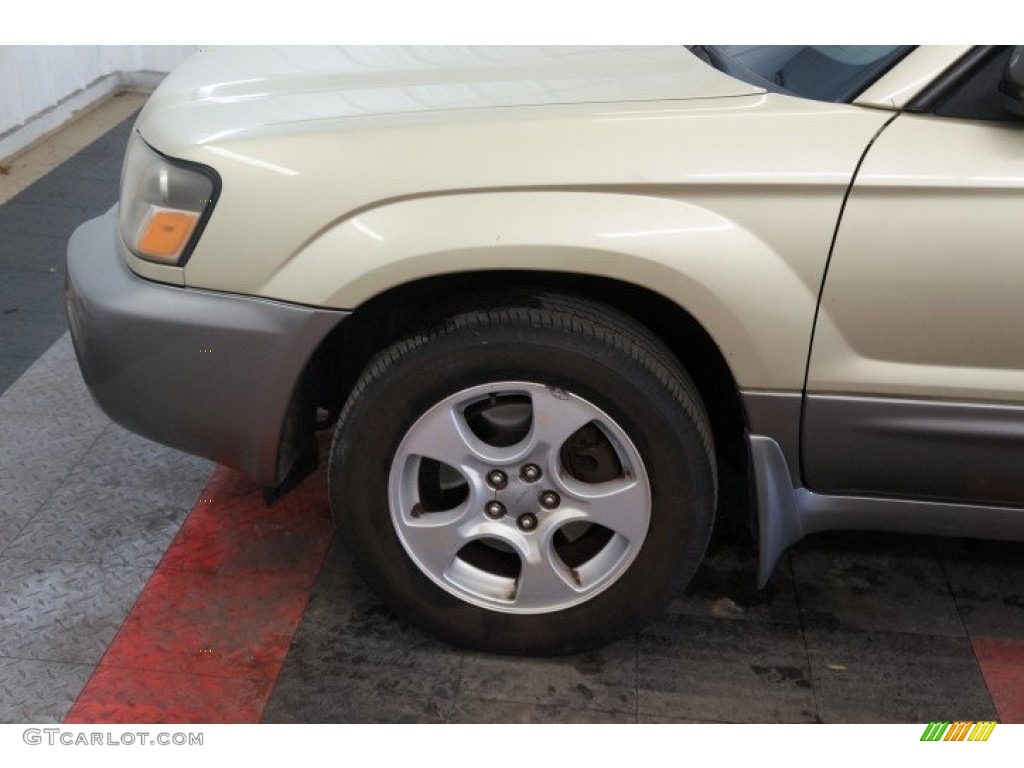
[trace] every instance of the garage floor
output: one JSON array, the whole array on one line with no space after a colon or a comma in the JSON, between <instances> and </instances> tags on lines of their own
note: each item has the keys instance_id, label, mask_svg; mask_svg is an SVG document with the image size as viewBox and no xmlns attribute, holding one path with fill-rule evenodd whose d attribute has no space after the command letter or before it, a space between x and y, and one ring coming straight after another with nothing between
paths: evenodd
<instances>
[{"instance_id":1,"label":"garage floor","mask_svg":"<svg viewBox=\"0 0 1024 768\"><path fill-rule=\"evenodd\" d=\"M785 555L766 591L755 590L753 545L741 535L717 534L709 557L689 590L661 620L629 639L592 653L561 659L514 659L463 652L438 643L395 621L352 573L343 545L331 537L323 473L314 474L281 503L267 510L257 489L240 474L147 442L110 423L92 404L77 371L62 312L63 248L74 226L114 204L128 120L0 206L0 722L696 722L927 722L934 719L1024 722L1024 545L870 534L819 535ZM726 478L726 502L742 503L736 478Z\"/></svg>"}]
</instances>

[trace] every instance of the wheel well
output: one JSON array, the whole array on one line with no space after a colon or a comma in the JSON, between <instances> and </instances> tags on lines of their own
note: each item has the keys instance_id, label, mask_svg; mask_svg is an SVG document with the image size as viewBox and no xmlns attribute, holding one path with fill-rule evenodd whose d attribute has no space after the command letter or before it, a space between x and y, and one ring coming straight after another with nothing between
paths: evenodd
<instances>
[{"instance_id":1,"label":"wheel well","mask_svg":"<svg viewBox=\"0 0 1024 768\"><path fill-rule=\"evenodd\" d=\"M745 488L747 480L747 451L744 437L746 425L737 384L720 350L701 325L690 314L669 299L641 287L605 278L558 273L519 271L492 271L435 277L396 287L363 304L323 342L310 364L318 405L336 416L360 374L374 353L413 328L446 297L467 296L503 285L532 286L584 296L608 304L633 317L661 339L683 363L698 388L710 418L716 449L716 460L721 470L739 475ZM743 508L745 526L749 521L749 505L727 505Z\"/></svg>"}]
</instances>

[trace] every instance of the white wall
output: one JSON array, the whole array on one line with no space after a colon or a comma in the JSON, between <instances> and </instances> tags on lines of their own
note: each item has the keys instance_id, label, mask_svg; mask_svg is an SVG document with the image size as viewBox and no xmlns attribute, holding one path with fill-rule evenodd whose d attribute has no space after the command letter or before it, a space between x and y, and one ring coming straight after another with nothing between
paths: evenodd
<instances>
[{"instance_id":1,"label":"white wall","mask_svg":"<svg viewBox=\"0 0 1024 768\"><path fill-rule=\"evenodd\" d=\"M7 156L69 119L75 111L128 84L152 85L197 48L192 46L0 46L0 158Z\"/></svg>"}]
</instances>

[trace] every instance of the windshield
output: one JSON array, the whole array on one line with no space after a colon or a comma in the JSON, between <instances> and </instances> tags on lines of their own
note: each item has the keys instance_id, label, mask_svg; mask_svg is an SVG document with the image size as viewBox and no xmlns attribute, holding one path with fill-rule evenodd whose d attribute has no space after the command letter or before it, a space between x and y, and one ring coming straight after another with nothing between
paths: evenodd
<instances>
[{"instance_id":1,"label":"windshield","mask_svg":"<svg viewBox=\"0 0 1024 768\"><path fill-rule=\"evenodd\" d=\"M734 77L764 88L806 98L832 102L846 102L855 97L910 51L914 46L834 46L689 46L690 50L716 68Z\"/></svg>"}]
</instances>

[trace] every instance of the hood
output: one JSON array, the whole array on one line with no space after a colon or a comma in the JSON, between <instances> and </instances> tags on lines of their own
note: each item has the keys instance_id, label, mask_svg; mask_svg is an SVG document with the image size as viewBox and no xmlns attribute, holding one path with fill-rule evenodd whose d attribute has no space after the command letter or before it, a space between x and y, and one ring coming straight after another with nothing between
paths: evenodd
<instances>
[{"instance_id":1,"label":"hood","mask_svg":"<svg viewBox=\"0 0 1024 768\"><path fill-rule=\"evenodd\" d=\"M172 73L156 91L139 118L139 128L145 135L147 124L159 124L160 137L172 144L201 143L247 130L317 120L445 110L468 110L567 104L657 101L752 95L764 91L716 71L681 46L601 47L490 46L382 46L378 47L227 47L196 53Z\"/></svg>"}]
</instances>

